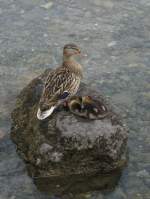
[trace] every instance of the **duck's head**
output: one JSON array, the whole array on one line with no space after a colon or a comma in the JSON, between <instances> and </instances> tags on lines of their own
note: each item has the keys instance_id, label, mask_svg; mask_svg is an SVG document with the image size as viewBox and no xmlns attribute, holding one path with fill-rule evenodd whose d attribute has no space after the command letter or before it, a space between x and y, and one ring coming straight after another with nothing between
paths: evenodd
<instances>
[{"instance_id":1,"label":"duck's head","mask_svg":"<svg viewBox=\"0 0 150 199\"><path fill-rule=\"evenodd\" d=\"M71 44L66 44L64 47L63 52L63 56L67 58L68 56L68 58L73 56L77 56L81 54L81 50L76 44L70 43Z\"/></svg>"}]
</instances>

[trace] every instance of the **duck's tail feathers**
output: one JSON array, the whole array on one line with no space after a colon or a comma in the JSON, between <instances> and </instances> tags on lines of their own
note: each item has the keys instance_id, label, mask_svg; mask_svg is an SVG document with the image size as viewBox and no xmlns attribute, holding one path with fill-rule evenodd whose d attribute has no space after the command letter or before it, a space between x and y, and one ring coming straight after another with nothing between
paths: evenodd
<instances>
[{"instance_id":1,"label":"duck's tail feathers","mask_svg":"<svg viewBox=\"0 0 150 199\"><path fill-rule=\"evenodd\" d=\"M39 120L43 120L50 116L53 112L56 107L57 106L52 106L50 109L43 111L42 112L40 108L39 107L37 113L37 117Z\"/></svg>"}]
</instances>

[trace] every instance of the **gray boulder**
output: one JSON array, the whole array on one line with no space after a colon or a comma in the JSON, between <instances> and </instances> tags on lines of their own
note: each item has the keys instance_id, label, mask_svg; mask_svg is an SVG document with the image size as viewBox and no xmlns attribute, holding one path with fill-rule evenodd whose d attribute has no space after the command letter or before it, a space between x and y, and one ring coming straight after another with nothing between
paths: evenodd
<instances>
[{"instance_id":1,"label":"gray boulder","mask_svg":"<svg viewBox=\"0 0 150 199\"><path fill-rule=\"evenodd\" d=\"M107 117L101 120L90 120L79 117L61 108L50 117L42 121L39 121L36 116L37 108L43 87L43 83L50 69L45 71L42 75L36 78L25 88L21 92L17 99L16 106L12 114L12 123L11 136L17 147L18 152L24 160L32 166L31 173L35 176L62 176L76 174L89 174L97 172L104 173L108 173L125 165L126 161L126 156L127 140L128 134L127 130L121 122L119 116L114 112L110 106L98 91L94 91L89 88L89 86L82 83L81 84L78 94L81 95L91 95L95 98L104 102L109 110L109 113Z\"/></svg>"}]
</instances>

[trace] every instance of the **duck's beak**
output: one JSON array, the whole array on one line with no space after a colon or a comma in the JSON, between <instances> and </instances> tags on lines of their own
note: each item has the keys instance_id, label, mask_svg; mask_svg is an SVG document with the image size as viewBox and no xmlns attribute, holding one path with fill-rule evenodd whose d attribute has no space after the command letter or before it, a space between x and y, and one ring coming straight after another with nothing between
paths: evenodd
<instances>
[{"instance_id":1,"label":"duck's beak","mask_svg":"<svg viewBox=\"0 0 150 199\"><path fill-rule=\"evenodd\" d=\"M84 58L88 56L89 55L81 53L80 56Z\"/></svg>"},{"instance_id":2,"label":"duck's beak","mask_svg":"<svg viewBox=\"0 0 150 199\"><path fill-rule=\"evenodd\" d=\"M78 49L78 53L80 57L87 57L87 54L83 52L82 53L80 49Z\"/></svg>"}]
</instances>

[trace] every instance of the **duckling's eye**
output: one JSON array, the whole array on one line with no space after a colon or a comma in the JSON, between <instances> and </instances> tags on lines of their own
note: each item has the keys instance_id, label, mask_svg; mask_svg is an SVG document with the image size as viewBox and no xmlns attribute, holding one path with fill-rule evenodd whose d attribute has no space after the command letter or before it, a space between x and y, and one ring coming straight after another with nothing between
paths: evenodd
<instances>
[{"instance_id":1,"label":"duckling's eye","mask_svg":"<svg viewBox=\"0 0 150 199\"><path fill-rule=\"evenodd\" d=\"M87 96L88 99L91 100L92 100L92 97L91 96Z\"/></svg>"}]
</instances>

